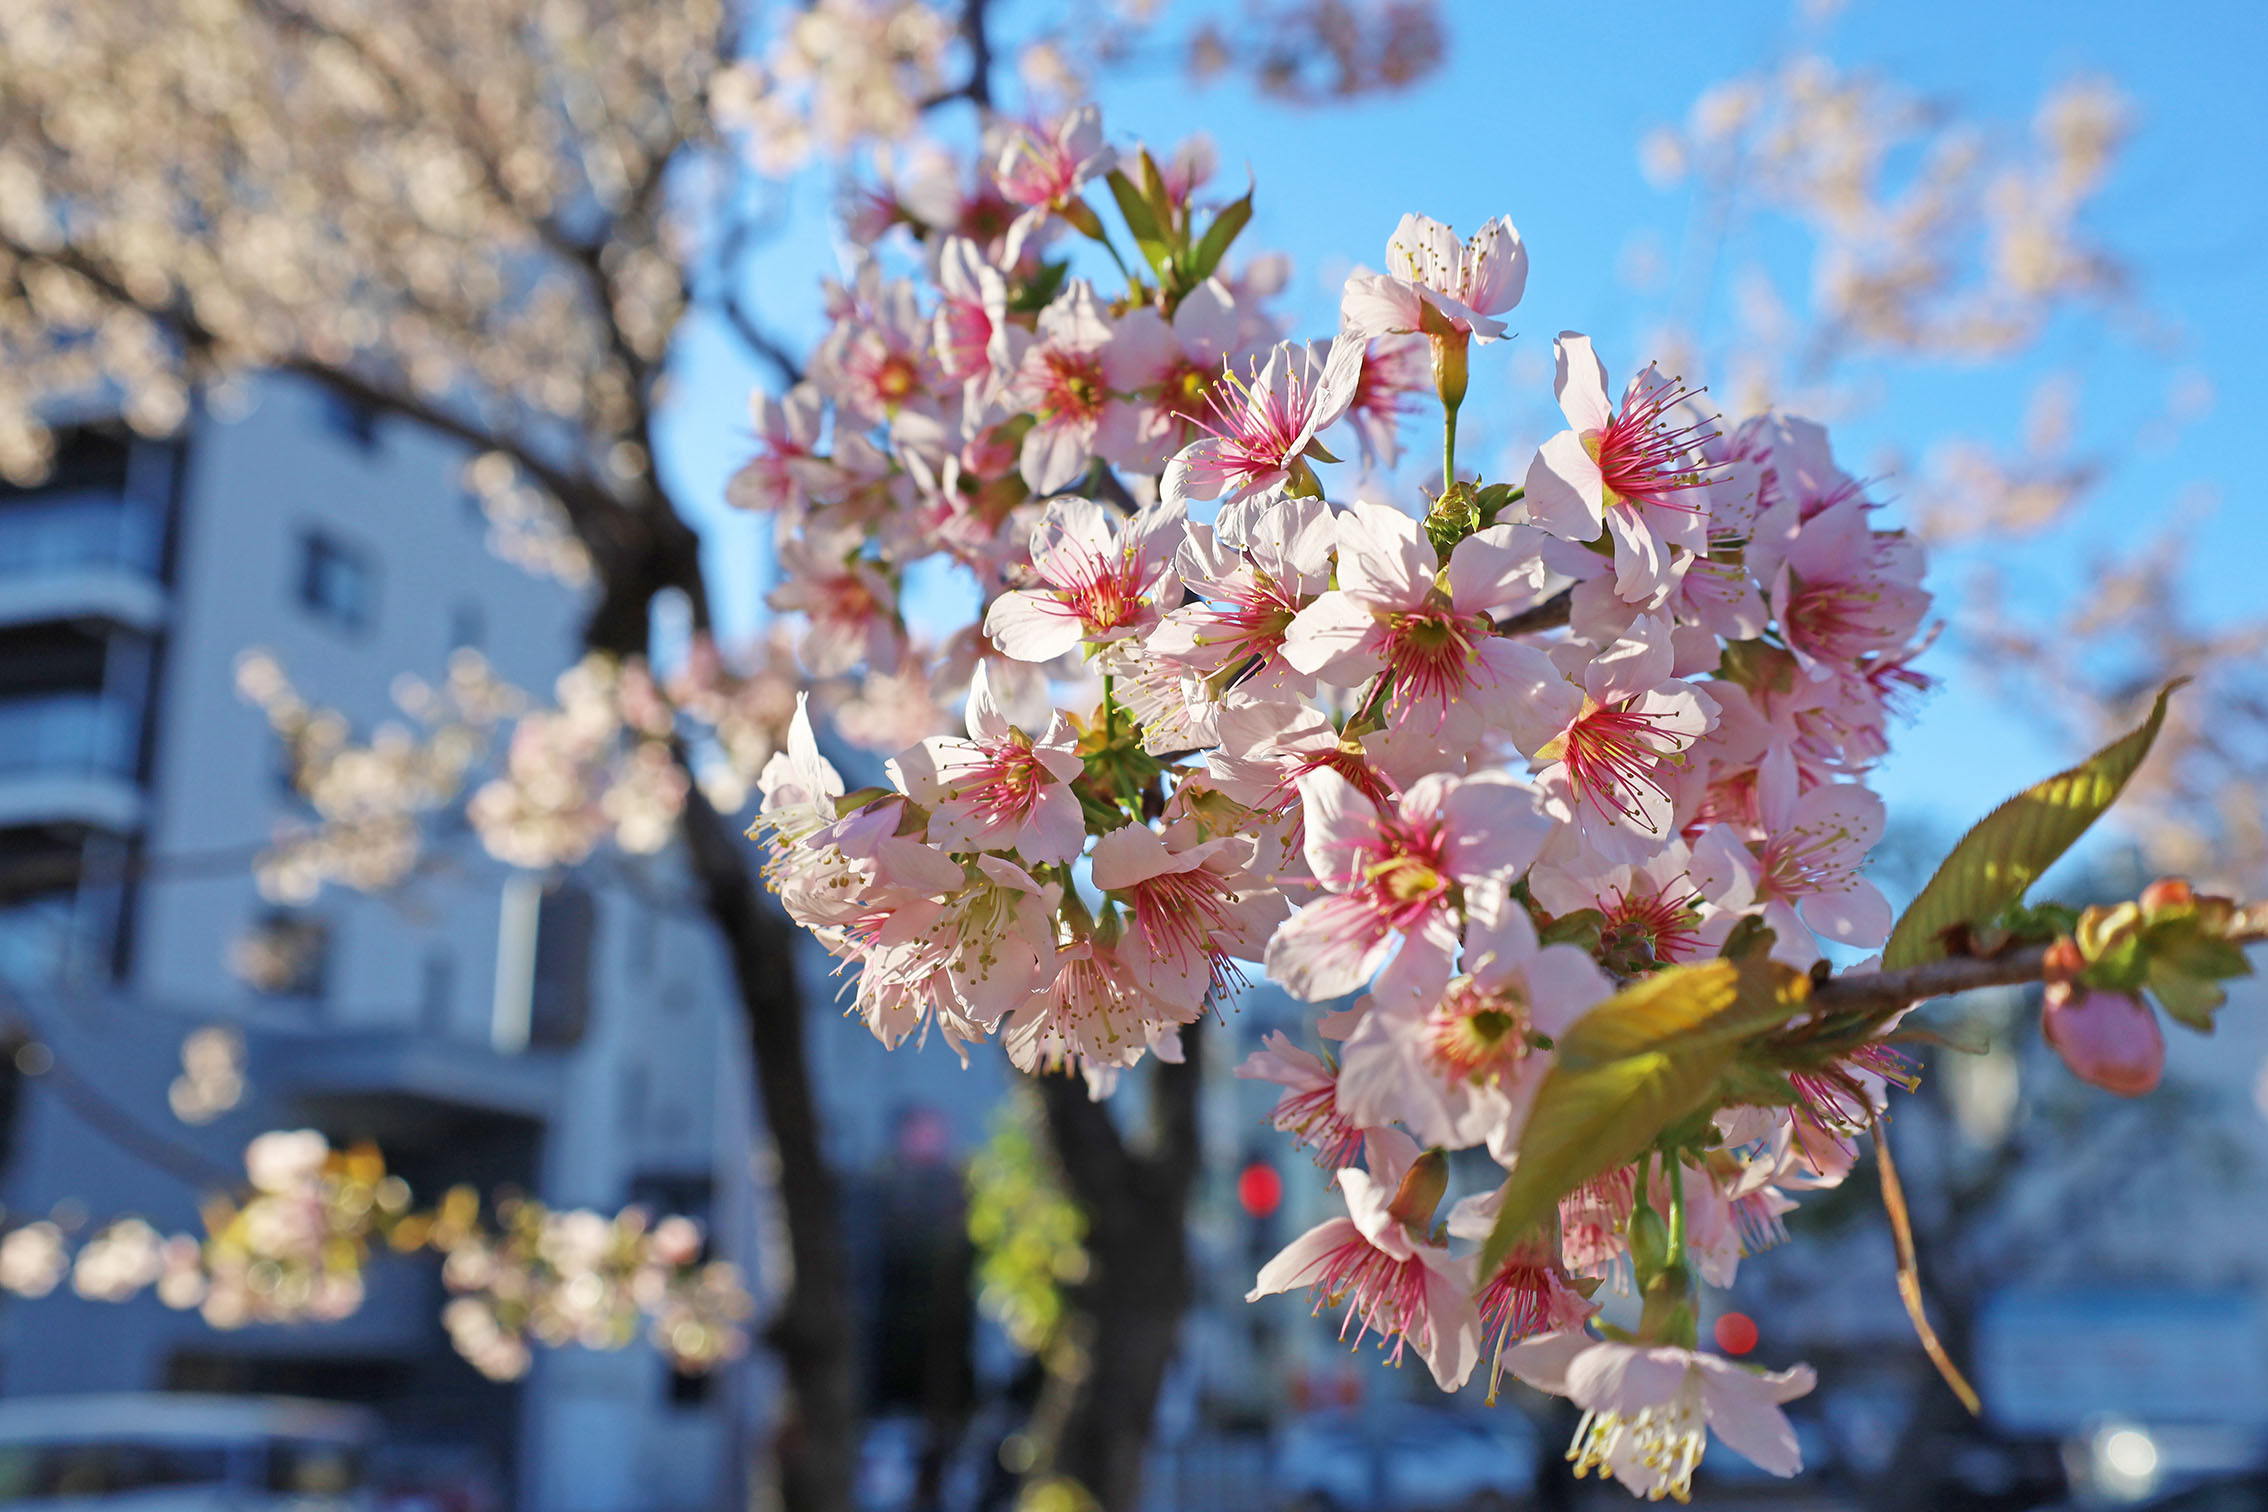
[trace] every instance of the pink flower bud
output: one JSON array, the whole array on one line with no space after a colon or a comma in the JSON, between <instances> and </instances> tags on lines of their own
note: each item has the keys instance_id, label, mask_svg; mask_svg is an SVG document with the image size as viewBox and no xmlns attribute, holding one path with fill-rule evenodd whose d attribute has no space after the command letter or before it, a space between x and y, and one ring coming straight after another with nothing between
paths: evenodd
<instances>
[{"instance_id":1,"label":"pink flower bud","mask_svg":"<svg viewBox=\"0 0 2268 1512\"><path fill-rule=\"evenodd\" d=\"M2132 994L2090 989L2066 982L2049 986L2042 1022L2043 1033L2076 1077L2124 1096L2139 1096L2156 1088L2163 1070L2166 1044L2152 1010Z\"/></svg>"}]
</instances>

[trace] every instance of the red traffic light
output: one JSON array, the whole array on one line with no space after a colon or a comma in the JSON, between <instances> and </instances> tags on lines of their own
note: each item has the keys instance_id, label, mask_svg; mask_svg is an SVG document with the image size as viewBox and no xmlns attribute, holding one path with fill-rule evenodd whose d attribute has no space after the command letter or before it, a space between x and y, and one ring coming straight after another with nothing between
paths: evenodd
<instances>
[{"instance_id":1,"label":"red traffic light","mask_svg":"<svg viewBox=\"0 0 2268 1512\"><path fill-rule=\"evenodd\" d=\"M1273 1214L1281 1204L1283 1192L1282 1179L1274 1167L1265 1161L1254 1161L1243 1168L1238 1175L1236 1188L1237 1200L1246 1213L1256 1219L1265 1218Z\"/></svg>"},{"instance_id":2,"label":"red traffic light","mask_svg":"<svg viewBox=\"0 0 2268 1512\"><path fill-rule=\"evenodd\" d=\"M1757 1346L1759 1335L1757 1326L1751 1318L1741 1312L1726 1312L1717 1319L1713 1331L1715 1342L1724 1353L1733 1356L1745 1355Z\"/></svg>"}]
</instances>

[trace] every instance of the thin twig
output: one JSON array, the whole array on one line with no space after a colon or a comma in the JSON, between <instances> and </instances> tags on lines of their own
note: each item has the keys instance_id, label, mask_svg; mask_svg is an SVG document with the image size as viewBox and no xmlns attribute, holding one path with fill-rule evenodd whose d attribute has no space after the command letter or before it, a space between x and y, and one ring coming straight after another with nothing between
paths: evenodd
<instances>
[{"instance_id":1,"label":"thin twig","mask_svg":"<svg viewBox=\"0 0 2268 1512\"><path fill-rule=\"evenodd\" d=\"M1869 1123L1876 1151L1884 1207L1890 1221L1897 1261L1897 1283L1900 1296L1926 1355L1972 1416L1982 1415L1981 1399L1951 1358L1929 1322L1923 1304L1917 1258L1903 1189L1883 1133L1881 1120L1878 1115Z\"/></svg>"}]
</instances>

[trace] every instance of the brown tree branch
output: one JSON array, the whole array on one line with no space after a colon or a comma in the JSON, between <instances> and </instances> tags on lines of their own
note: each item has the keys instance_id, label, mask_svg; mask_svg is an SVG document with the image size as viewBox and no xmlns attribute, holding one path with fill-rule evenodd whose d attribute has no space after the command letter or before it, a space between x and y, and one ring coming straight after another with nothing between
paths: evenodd
<instances>
[{"instance_id":1,"label":"brown tree branch","mask_svg":"<svg viewBox=\"0 0 2268 1512\"><path fill-rule=\"evenodd\" d=\"M1829 1014L1892 1012L1932 998L1954 995L1989 987L2027 984L2044 980L2047 945L2031 945L1984 957L1955 956L1893 971L1850 974L1834 977L1813 987L1809 1001L1817 1011ZM2268 940L2268 923L2258 927L2242 927L2230 937L2232 943L2247 945ZM2248 912L2259 916L2264 905L2250 905Z\"/></svg>"}]
</instances>

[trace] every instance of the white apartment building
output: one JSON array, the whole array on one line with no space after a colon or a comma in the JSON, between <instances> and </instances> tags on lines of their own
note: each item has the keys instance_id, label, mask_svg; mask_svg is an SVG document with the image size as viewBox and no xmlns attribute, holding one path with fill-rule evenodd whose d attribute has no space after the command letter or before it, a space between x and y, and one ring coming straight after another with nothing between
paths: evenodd
<instances>
[{"instance_id":1,"label":"white apartment building","mask_svg":"<svg viewBox=\"0 0 2268 1512\"><path fill-rule=\"evenodd\" d=\"M460 482L462 451L416 427L348 410L311 385L269 378L241 418L197 417L179 439L158 444L99 426L67 433L50 482L0 494L0 1007L52 1051L55 1070L22 1079L0 1174L10 1223L52 1214L87 1225L138 1212L165 1231L198 1231L197 1189L146 1144L238 1170L245 1140L265 1128L313 1126L337 1142L372 1137L422 1198L462 1180L609 1212L632 1200L705 1218L715 1250L753 1271L759 1262L748 1060L723 956L670 859L598 862L560 878L517 874L444 825L412 881L381 897L328 888L304 910L280 911L257 891L250 862L280 820L301 812L264 714L236 696L233 664L248 646L270 649L309 700L341 709L364 730L397 713L389 689L402 672L438 680L453 649L477 646L506 680L540 694L577 655L578 595L503 563L483 545L489 525ZM146 1294L128 1303L0 1297L0 1394L176 1389L273 1392L362 1400L384 1414L405 1455L502 1508L608 1512L735 1505L757 1371L680 1378L652 1348L543 1350L525 1381L490 1384L454 1354L438 1321L444 1294L432 1260L380 1259L361 1311L342 1323L218 1331ZM166 1100L185 1035L210 1022L238 1026L248 1045L249 1093L241 1106L202 1127L176 1122ZM253 929L287 930L305 946L300 969L263 993L230 970L231 947Z\"/></svg>"}]
</instances>

